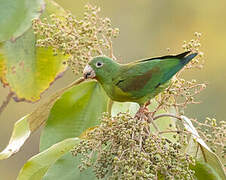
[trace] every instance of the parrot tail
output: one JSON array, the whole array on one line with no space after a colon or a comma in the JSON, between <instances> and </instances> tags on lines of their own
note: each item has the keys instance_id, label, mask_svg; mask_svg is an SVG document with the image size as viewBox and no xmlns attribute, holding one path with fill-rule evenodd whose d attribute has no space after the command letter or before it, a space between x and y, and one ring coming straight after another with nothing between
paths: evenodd
<instances>
[{"instance_id":1,"label":"parrot tail","mask_svg":"<svg viewBox=\"0 0 226 180\"><path fill-rule=\"evenodd\" d=\"M187 63L188 63L195 57L196 57L198 53L194 53L187 56L186 55L191 52L190 51L177 55L178 58L181 59L181 62L184 67Z\"/></svg>"},{"instance_id":2,"label":"parrot tail","mask_svg":"<svg viewBox=\"0 0 226 180\"><path fill-rule=\"evenodd\" d=\"M174 67L175 68L169 70L165 75L162 82L163 83L169 80L174 75L179 71L188 63L196 56L197 56L198 53L195 53L188 55L190 52L191 51L186 51L188 52L185 52L175 56L169 56L167 57L176 58L180 60L180 63Z\"/></svg>"}]
</instances>

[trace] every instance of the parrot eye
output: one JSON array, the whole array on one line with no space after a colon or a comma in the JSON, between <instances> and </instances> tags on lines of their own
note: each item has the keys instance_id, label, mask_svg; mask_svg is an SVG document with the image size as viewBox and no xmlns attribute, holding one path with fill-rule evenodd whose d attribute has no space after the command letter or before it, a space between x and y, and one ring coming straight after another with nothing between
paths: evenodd
<instances>
[{"instance_id":1,"label":"parrot eye","mask_svg":"<svg viewBox=\"0 0 226 180\"><path fill-rule=\"evenodd\" d=\"M99 68L103 66L103 63L101 62L97 62L96 65L97 68Z\"/></svg>"}]
</instances>

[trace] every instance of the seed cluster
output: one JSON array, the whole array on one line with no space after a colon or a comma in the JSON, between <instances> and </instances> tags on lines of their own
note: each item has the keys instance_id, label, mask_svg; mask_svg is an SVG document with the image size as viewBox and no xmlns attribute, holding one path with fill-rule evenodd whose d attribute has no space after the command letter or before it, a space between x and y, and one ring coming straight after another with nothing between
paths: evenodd
<instances>
[{"instance_id":1,"label":"seed cluster","mask_svg":"<svg viewBox=\"0 0 226 180\"><path fill-rule=\"evenodd\" d=\"M184 110L187 106L189 104L195 104L200 103L196 100L196 96L202 92L206 87L207 83L199 83L194 79L190 81L186 80L185 79L181 77L182 73L190 69L202 69L204 62L203 58L204 56L203 52L200 51L201 43L200 44L201 33L195 32L197 33L194 33L195 38L189 41L190 42L184 41L182 48L186 51L190 51L193 53L198 53L198 56L190 62L180 71L176 74L171 82L170 86L162 93L157 96L156 96L155 100L158 102L159 106L157 106L157 110L162 109L168 110L169 108L174 107L176 110L177 114L182 114Z\"/></svg>"},{"instance_id":2,"label":"seed cluster","mask_svg":"<svg viewBox=\"0 0 226 180\"><path fill-rule=\"evenodd\" d=\"M180 115L181 114L188 104L196 104L200 103L196 100L196 96L202 92L206 87L206 84L204 83L196 83L198 82L194 79L190 81L184 79L179 77L176 78L172 80L170 85L165 91L160 94L155 98L156 102L158 102L159 106L157 109L161 109L162 108L166 110L171 109L169 108L174 107L177 111Z\"/></svg>"},{"instance_id":3,"label":"seed cluster","mask_svg":"<svg viewBox=\"0 0 226 180\"><path fill-rule=\"evenodd\" d=\"M193 53L198 53L198 56L188 64L185 68L189 69L194 68L202 69L205 61L203 60L204 54L204 53L200 51L201 44L200 42L202 34L198 32L195 32L194 35L195 37L189 41L184 41L182 47L185 51L191 51Z\"/></svg>"},{"instance_id":4,"label":"seed cluster","mask_svg":"<svg viewBox=\"0 0 226 180\"><path fill-rule=\"evenodd\" d=\"M69 56L67 62L69 66L70 66L74 73L81 73L86 63L94 56L106 54L108 51L110 57L114 58L112 46L112 38L116 38L119 33L119 28L113 28L111 22L110 18L103 18L99 16L100 8L96 7L97 6L86 5L84 14L82 19L78 19L69 12L65 17L58 17L52 13L49 20L47 18L41 19L33 19L33 25L34 33L40 36L37 42L37 46L44 47L49 47L53 48L54 55L57 55L57 53L62 53Z\"/></svg>"},{"instance_id":5,"label":"seed cluster","mask_svg":"<svg viewBox=\"0 0 226 180\"><path fill-rule=\"evenodd\" d=\"M88 132L86 139L81 142L73 151L73 155L83 154L82 163L79 168L82 170L92 166L97 178L118 179L123 179L127 180L132 179L156 179L161 177L165 177L165 179L193 179L194 172L189 167L190 164L194 164L194 159L182 151L182 147L179 143L171 141L163 137L150 133L150 124L145 120L134 118L125 113L119 113L116 117L112 117L106 114L103 115L101 124L96 128Z\"/></svg>"}]
</instances>

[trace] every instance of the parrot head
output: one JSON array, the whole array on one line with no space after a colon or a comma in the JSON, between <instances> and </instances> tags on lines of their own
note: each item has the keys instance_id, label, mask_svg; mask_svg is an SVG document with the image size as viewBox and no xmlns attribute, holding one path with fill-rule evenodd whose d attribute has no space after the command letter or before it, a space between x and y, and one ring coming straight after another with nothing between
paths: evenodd
<instances>
[{"instance_id":1,"label":"parrot head","mask_svg":"<svg viewBox=\"0 0 226 180\"><path fill-rule=\"evenodd\" d=\"M119 67L119 64L115 62L115 61L110 58L102 56L101 56L93 58L90 62L89 60L89 62L84 69L83 74L84 78L86 79L90 78L92 79L96 79L100 81L101 82L102 80L102 82L107 80L107 78L111 77L112 73L113 75L115 71L116 72Z\"/></svg>"}]
</instances>

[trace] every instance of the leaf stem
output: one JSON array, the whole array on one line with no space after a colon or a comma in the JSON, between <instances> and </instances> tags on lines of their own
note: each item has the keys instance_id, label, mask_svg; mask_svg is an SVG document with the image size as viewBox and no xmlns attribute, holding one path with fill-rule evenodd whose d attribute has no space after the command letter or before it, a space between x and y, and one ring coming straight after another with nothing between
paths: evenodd
<instances>
[{"instance_id":1,"label":"leaf stem","mask_svg":"<svg viewBox=\"0 0 226 180\"><path fill-rule=\"evenodd\" d=\"M82 77L73 82L69 85L59 90L48 98L48 100L41 105L36 108L30 115L29 121L30 129L32 132L39 128L46 120L53 105L61 96L65 91L81 83L86 80ZM36 115L39 114L38 116ZM39 119L41 118L42 120Z\"/></svg>"},{"instance_id":2,"label":"leaf stem","mask_svg":"<svg viewBox=\"0 0 226 180\"><path fill-rule=\"evenodd\" d=\"M198 143L198 145L200 148L205 162L207 162L207 159L204 151L202 146Z\"/></svg>"},{"instance_id":3,"label":"leaf stem","mask_svg":"<svg viewBox=\"0 0 226 180\"><path fill-rule=\"evenodd\" d=\"M0 107L0 116L1 114L5 109L9 103L14 94L13 92L9 92L6 98L2 103Z\"/></svg>"}]
</instances>

